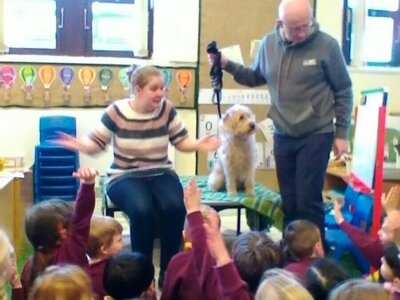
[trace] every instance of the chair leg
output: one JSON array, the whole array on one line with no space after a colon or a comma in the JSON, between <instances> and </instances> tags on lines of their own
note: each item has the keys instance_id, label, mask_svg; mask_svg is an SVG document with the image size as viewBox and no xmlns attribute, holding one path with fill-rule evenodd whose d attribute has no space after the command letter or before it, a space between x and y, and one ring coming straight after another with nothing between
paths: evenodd
<instances>
[{"instance_id":1,"label":"chair leg","mask_svg":"<svg viewBox=\"0 0 400 300\"><path fill-rule=\"evenodd\" d=\"M236 234L239 235L240 235L241 229L241 210L240 206L237 210L237 230Z\"/></svg>"}]
</instances>

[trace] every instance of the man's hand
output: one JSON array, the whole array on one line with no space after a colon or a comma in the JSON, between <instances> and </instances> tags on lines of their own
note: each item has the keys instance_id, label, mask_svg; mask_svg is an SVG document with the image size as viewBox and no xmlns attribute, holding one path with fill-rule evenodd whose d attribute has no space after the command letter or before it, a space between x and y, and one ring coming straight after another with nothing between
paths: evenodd
<instances>
[{"instance_id":1,"label":"man's hand","mask_svg":"<svg viewBox=\"0 0 400 300\"><path fill-rule=\"evenodd\" d=\"M214 54L208 53L207 56L207 60L209 64L210 65L212 66L213 65L216 58L216 55ZM220 63L221 61L221 67L224 68L225 68L228 62L228 60L221 52L221 58Z\"/></svg>"},{"instance_id":2,"label":"man's hand","mask_svg":"<svg viewBox=\"0 0 400 300\"><path fill-rule=\"evenodd\" d=\"M339 159L345 154L349 151L349 141L345 139L337 138L335 138L334 141L333 145L333 149L335 157L335 159Z\"/></svg>"}]
</instances>

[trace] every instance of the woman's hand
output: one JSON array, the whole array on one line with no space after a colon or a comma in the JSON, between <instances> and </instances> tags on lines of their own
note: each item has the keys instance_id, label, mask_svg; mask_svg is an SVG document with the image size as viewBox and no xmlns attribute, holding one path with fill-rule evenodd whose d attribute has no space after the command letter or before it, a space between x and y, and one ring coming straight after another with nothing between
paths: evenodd
<instances>
[{"instance_id":1,"label":"woman's hand","mask_svg":"<svg viewBox=\"0 0 400 300\"><path fill-rule=\"evenodd\" d=\"M220 146L221 142L219 138L215 135L205 135L196 141L197 151L206 152L214 151L215 150Z\"/></svg>"},{"instance_id":2,"label":"woman's hand","mask_svg":"<svg viewBox=\"0 0 400 300\"><path fill-rule=\"evenodd\" d=\"M53 144L58 145L64 148L75 151L80 151L80 144L78 139L74 136L67 134L63 132L57 132L58 134L58 138L50 141Z\"/></svg>"}]
</instances>

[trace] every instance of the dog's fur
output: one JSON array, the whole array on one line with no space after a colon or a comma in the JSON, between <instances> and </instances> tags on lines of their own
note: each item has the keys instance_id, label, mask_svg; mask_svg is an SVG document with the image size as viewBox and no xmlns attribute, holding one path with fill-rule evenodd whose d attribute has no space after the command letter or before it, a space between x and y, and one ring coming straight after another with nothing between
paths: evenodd
<instances>
[{"instance_id":1,"label":"dog's fur","mask_svg":"<svg viewBox=\"0 0 400 300\"><path fill-rule=\"evenodd\" d=\"M242 105L234 105L226 111L219 123L219 133L221 140L221 145L217 151L217 160L213 169L208 179L208 187L213 191L221 190L226 184L226 189L229 195L233 195L237 194L237 190L244 187L245 191L248 195L254 195L255 174L256 164L256 156L255 127L256 129L255 117L251 110L246 106Z\"/></svg>"}]
</instances>

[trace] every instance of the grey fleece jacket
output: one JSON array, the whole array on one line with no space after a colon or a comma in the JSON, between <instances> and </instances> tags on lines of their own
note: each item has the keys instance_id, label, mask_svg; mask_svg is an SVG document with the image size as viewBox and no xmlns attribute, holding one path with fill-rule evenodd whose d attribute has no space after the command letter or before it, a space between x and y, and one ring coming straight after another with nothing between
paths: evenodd
<instances>
[{"instance_id":1,"label":"grey fleece jacket","mask_svg":"<svg viewBox=\"0 0 400 300\"><path fill-rule=\"evenodd\" d=\"M288 43L282 36L278 28L273 32L266 35L261 41L256 59L251 67L246 67L231 61L226 65L225 70L233 75L236 82L251 87L267 84L271 95L271 108L267 115L274 121L275 133L295 137L301 137L312 134L331 132L335 131L335 137L347 139L353 105L352 84L339 45L334 38L323 32L319 31L318 24L314 22L312 31L305 41L298 44Z\"/></svg>"}]
</instances>

